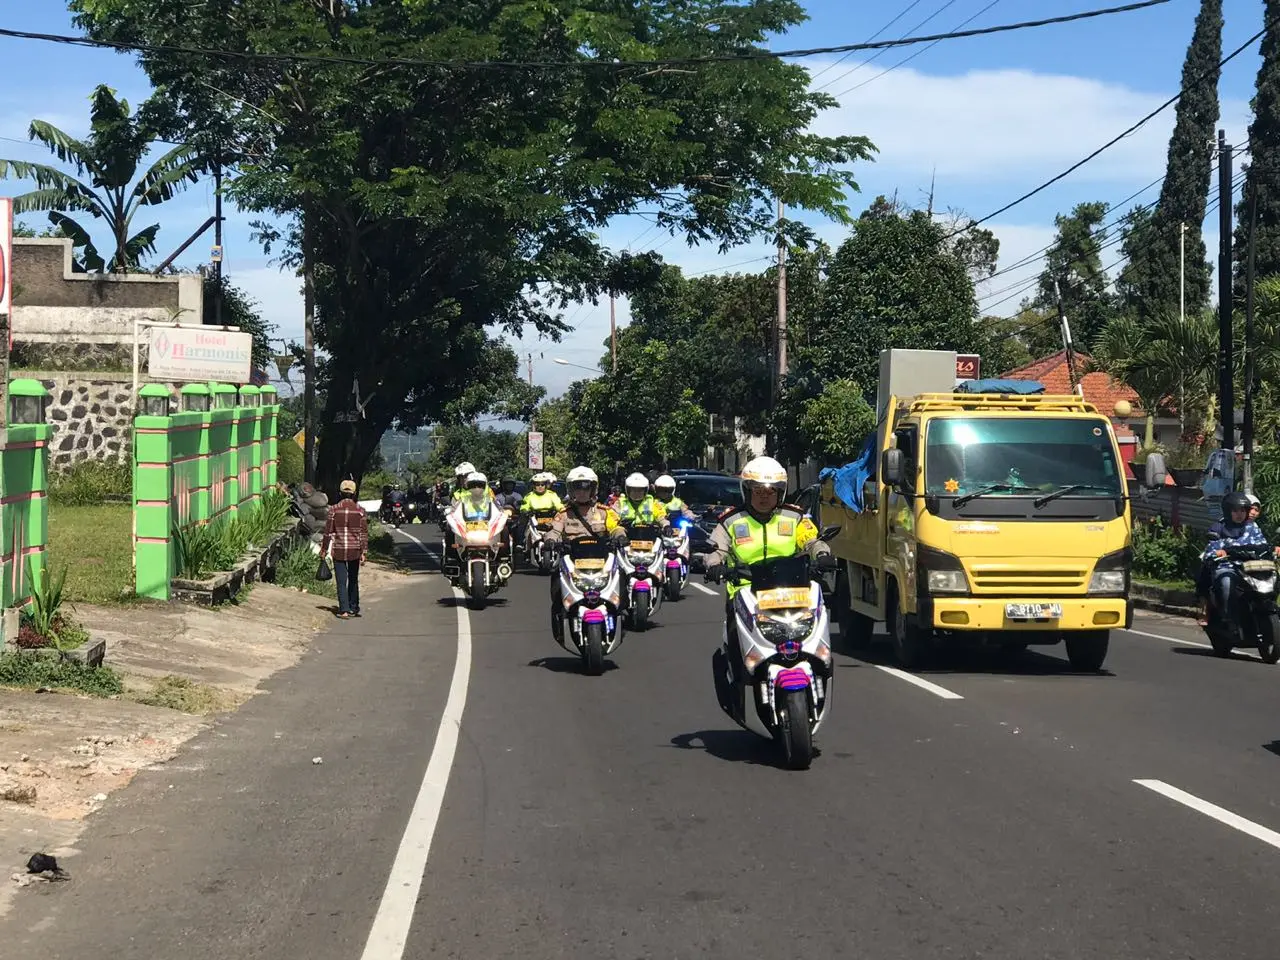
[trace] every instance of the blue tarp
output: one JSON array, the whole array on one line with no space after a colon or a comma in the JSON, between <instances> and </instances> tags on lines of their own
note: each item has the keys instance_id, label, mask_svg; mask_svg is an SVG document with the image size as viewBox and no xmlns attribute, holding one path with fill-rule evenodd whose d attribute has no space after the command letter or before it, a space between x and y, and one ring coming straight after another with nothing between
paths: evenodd
<instances>
[{"instance_id":1,"label":"blue tarp","mask_svg":"<svg viewBox=\"0 0 1280 960\"><path fill-rule=\"evenodd\" d=\"M832 478L835 495L843 504L856 513L861 513L863 509L863 489L865 481L875 474L876 462L877 434L872 434L868 438L858 459L841 467L823 469L819 475L820 482Z\"/></svg>"},{"instance_id":2,"label":"blue tarp","mask_svg":"<svg viewBox=\"0 0 1280 960\"><path fill-rule=\"evenodd\" d=\"M1038 382L1012 379L978 379L980 380L963 381L954 389L958 393L990 393L1024 395L1043 394L1045 390L1044 384Z\"/></svg>"}]
</instances>

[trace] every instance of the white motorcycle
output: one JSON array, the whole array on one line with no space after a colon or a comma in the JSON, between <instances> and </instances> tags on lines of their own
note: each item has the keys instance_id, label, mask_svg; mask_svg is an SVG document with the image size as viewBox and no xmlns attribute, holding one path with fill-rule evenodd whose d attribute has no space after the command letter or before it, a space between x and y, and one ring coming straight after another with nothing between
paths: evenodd
<instances>
[{"instance_id":1,"label":"white motorcycle","mask_svg":"<svg viewBox=\"0 0 1280 960\"><path fill-rule=\"evenodd\" d=\"M524 553L526 560L542 574L550 574L554 562L554 555L545 540L545 531L549 529L556 513L555 509L533 510L527 522Z\"/></svg>"},{"instance_id":2,"label":"white motorcycle","mask_svg":"<svg viewBox=\"0 0 1280 960\"><path fill-rule=\"evenodd\" d=\"M445 521L453 534L458 556L458 566L452 570L444 569L453 584L465 592L473 609L483 609L489 595L495 592L510 579L514 569L506 555L504 532L508 522L508 513L491 503L485 516L467 519L463 503L456 503L446 515ZM442 543L442 556L448 556L446 545Z\"/></svg>"},{"instance_id":3,"label":"white motorcycle","mask_svg":"<svg viewBox=\"0 0 1280 960\"><path fill-rule=\"evenodd\" d=\"M613 653L622 642L624 632L621 615L622 581L617 552L612 545L596 539L581 539L568 543L560 559L557 574L560 578L562 601L565 615L558 641L563 648L580 656L585 674L598 677L604 671L604 658Z\"/></svg>"},{"instance_id":4,"label":"white motorcycle","mask_svg":"<svg viewBox=\"0 0 1280 960\"><path fill-rule=\"evenodd\" d=\"M664 592L666 601L678 601L681 597L683 588L688 578L690 567L690 542L688 529L692 522L686 518L678 518L674 524L674 536L663 538L665 558Z\"/></svg>"},{"instance_id":5,"label":"white motorcycle","mask_svg":"<svg viewBox=\"0 0 1280 960\"><path fill-rule=\"evenodd\" d=\"M829 708L833 673L829 619L821 588L806 554L765 560L730 574L751 580L737 592L733 603L734 635L730 639L727 623L722 631L722 647L713 655L712 664L717 698L723 710L743 728L778 742L786 766L791 769L808 769L813 756L813 740ZM735 690L727 652L729 642L737 643L746 674L746 691Z\"/></svg>"},{"instance_id":6,"label":"white motorcycle","mask_svg":"<svg viewBox=\"0 0 1280 960\"><path fill-rule=\"evenodd\" d=\"M647 629L653 616L661 606L663 595L663 581L665 573L665 549L660 527L656 525L637 525L628 529L629 542L618 550L618 559L622 577L622 592L626 601L625 612L629 628L638 631Z\"/></svg>"}]
</instances>

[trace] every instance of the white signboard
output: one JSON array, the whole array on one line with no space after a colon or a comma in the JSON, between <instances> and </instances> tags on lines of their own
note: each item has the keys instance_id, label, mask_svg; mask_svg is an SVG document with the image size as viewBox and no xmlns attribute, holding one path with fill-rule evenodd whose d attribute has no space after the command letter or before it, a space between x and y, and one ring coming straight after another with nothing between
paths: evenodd
<instances>
[{"instance_id":1,"label":"white signboard","mask_svg":"<svg viewBox=\"0 0 1280 960\"><path fill-rule=\"evenodd\" d=\"M13 219L13 201L9 198L0 198L0 314L12 315L12 259L13 239L12 235Z\"/></svg>"},{"instance_id":2,"label":"white signboard","mask_svg":"<svg viewBox=\"0 0 1280 960\"><path fill-rule=\"evenodd\" d=\"M543 434L540 432L531 432L528 435L528 468L532 470L543 470Z\"/></svg>"},{"instance_id":3,"label":"white signboard","mask_svg":"<svg viewBox=\"0 0 1280 960\"><path fill-rule=\"evenodd\" d=\"M154 380L189 381L201 382L212 381L233 384L246 384L250 382L252 351L252 335L193 325L177 327L159 326L152 327L148 366L150 378Z\"/></svg>"}]
</instances>

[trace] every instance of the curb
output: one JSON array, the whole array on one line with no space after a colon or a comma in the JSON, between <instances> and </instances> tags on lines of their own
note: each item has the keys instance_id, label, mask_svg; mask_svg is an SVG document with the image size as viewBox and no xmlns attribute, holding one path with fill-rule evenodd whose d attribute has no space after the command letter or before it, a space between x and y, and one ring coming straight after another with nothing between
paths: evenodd
<instances>
[{"instance_id":1,"label":"curb","mask_svg":"<svg viewBox=\"0 0 1280 960\"><path fill-rule=\"evenodd\" d=\"M1151 611L1196 618L1200 610L1194 591L1190 590L1163 587L1135 581L1131 584L1130 598L1135 608Z\"/></svg>"}]
</instances>

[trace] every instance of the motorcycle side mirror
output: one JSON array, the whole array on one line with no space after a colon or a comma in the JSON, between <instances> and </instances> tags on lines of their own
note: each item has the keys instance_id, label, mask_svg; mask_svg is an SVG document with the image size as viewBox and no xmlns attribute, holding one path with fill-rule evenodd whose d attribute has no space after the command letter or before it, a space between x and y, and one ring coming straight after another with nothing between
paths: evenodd
<instances>
[{"instance_id":1,"label":"motorcycle side mirror","mask_svg":"<svg viewBox=\"0 0 1280 960\"><path fill-rule=\"evenodd\" d=\"M819 539L824 542L828 542L836 536L843 529L839 526L829 526L822 529Z\"/></svg>"}]
</instances>

